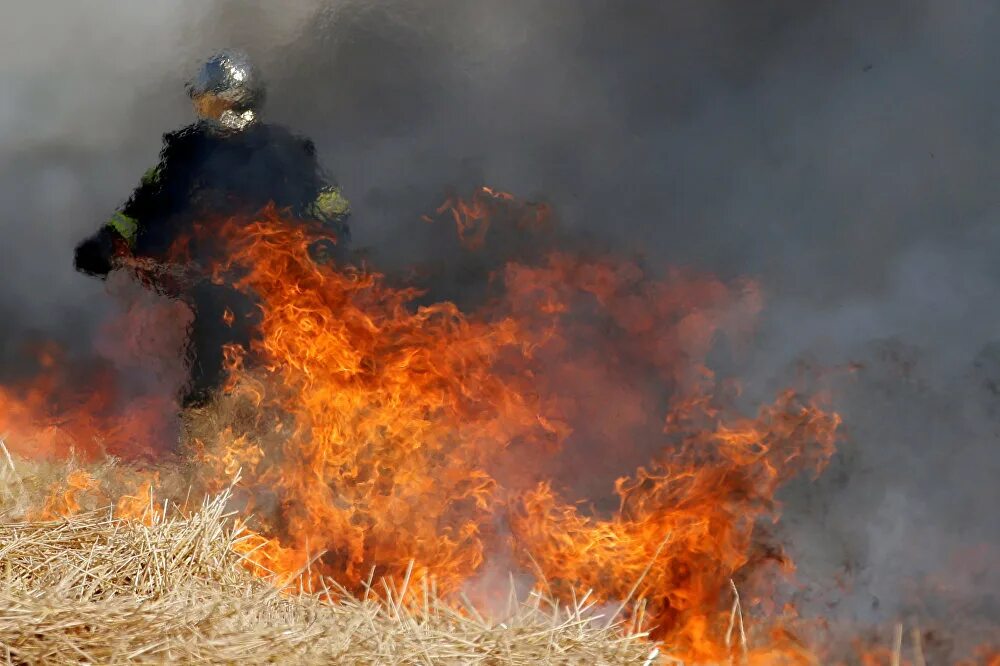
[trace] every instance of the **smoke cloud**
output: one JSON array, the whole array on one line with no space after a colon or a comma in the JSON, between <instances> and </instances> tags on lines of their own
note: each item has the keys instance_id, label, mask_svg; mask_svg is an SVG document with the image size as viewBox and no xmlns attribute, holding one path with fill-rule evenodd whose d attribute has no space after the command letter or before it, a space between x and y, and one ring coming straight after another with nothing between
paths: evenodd
<instances>
[{"instance_id":1,"label":"smoke cloud","mask_svg":"<svg viewBox=\"0 0 1000 666\"><path fill-rule=\"evenodd\" d=\"M1000 282L998 194L1000 10L988 0L806 3L788 1L686 0L671 3L434 1L426 2L174 2L13 3L0 26L0 234L0 340L1 376L21 371L25 342L45 337L87 354L116 304L101 284L72 272L72 249L123 200L157 155L161 135L192 120L182 83L199 61L217 47L242 46L258 61L270 85L265 117L308 135L354 205L354 240L381 267L447 259L438 234L417 220L453 191L486 184L551 203L567 233L619 252L641 256L650 267L681 265L760 280L768 303L755 344L726 369L745 378L747 404L778 389L804 367L859 366L828 381L849 436L831 471L817 482L800 482L786 494L783 534L807 584L825 588L834 574L853 580L851 591L838 593L833 612L877 622L907 613L943 613L916 604L920 586L934 584L967 613L997 618L999 506L1000 313L993 303Z\"/></svg>"}]
</instances>

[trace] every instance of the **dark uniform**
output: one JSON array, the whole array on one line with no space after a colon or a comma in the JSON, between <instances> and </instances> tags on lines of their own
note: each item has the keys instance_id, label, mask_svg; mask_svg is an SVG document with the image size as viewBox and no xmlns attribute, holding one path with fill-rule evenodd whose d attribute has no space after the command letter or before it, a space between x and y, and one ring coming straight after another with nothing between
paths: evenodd
<instances>
[{"instance_id":1,"label":"dark uniform","mask_svg":"<svg viewBox=\"0 0 1000 666\"><path fill-rule=\"evenodd\" d=\"M349 205L337 187L328 183L319 167L313 143L277 126L257 123L252 105L243 104L227 110L228 117L207 119L165 136L159 164L148 171L128 201L99 231L76 247L75 268L91 275L106 277L122 257L131 257L169 266L178 239L186 240L185 260L205 269L223 258L210 229L195 233L195 225L219 223L232 216L255 213L271 203L303 220L315 220L330 226L341 252L346 240ZM231 342L247 346L257 311L249 298L225 286L212 284L207 275L192 282L154 281L154 287L189 304L195 314L190 333L191 381L184 394L185 405L204 403L223 378L223 346ZM232 74L224 65L252 67L242 54L224 51L208 63L192 95L234 88L233 79L219 81L219 72ZM256 83L256 75L239 77L237 84ZM260 102L261 90L252 90L253 106Z\"/></svg>"}]
</instances>

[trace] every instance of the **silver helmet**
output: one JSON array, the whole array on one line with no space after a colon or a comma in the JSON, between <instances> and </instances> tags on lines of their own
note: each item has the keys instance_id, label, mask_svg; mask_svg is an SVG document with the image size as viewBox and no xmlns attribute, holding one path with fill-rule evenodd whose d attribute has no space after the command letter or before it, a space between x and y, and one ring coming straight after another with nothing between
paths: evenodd
<instances>
[{"instance_id":1,"label":"silver helmet","mask_svg":"<svg viewBox=\"0 0 1000 666\"><path fill-rule=\"evenodd\" d=\"M238 116L252 113L263 103L265 91L259 72L244 51L233 49L218 51L202 66L187 86L188 94L194 99L206 94L211 94L229 103L233 112Z\"/></svg>"}]
</instances>

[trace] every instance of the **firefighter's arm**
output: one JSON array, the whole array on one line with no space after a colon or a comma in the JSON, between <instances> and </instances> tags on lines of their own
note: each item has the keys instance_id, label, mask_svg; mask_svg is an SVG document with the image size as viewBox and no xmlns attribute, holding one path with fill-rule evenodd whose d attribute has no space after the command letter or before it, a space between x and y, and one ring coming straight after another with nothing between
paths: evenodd
<instances>
[{"instance_id":1,"label":"firefighter's arm","mask_svg":"<svg viewBox=\"0 0 1000 666\"><path fill-rule=\"evenodd\" d=\"M310 247L310 253L314 261L324 264L337 263L337 259L343 257L349 236L349 230L346 221L350 213L349 203L339 187L331 185L320 189L316 198L306 211L308 215L321 223L325 231L331 235L334 239L321 239L313 242Z\"/></svg>"},{"instance_id":2,"label":"firefighter's arm","mask_svg":"<svg viewBox=\"0 0 1000 666\"><path fill-rule=\"evenodd\" d=\"M116 258L127 254L131 245L134 241L137 225L134 219L121 212L116 212L99 231L79 244L75 250L74 263L77 270L87 274L103 278L115 268Z\"/></svg>"},{"instance_id":3,"label":"firefighter's arm","mask_svg":"<svg viewBox=\"0 0 1000 666\"><path fill-rule=\"evenodd\" d=\"M317 196L311 205L308 212L318 220L333 227L336 232L340 226L346 226L346 221L350 214L350 205L339 186L330 185L320 189Z\"/></svg>"},{"instance_id":4,"label":"firefighter's arm","mask_svg":"<svg viewBox=\"0 0 1000 666\"><path fill-rule=\"evenodd\" d=\"M314 143L307 139L296 139L299 143L300 156L299 165L300 172L314 193L312 201L303 202L306 215L328 226L336 233L346 230L346 221L350 214L350 205L339 186L331 182L326 176L325 171L318 162Z\"/></svg>"},{"instance_id":5,"label":"firefighter's arm","mask_svg":"<svg viewBox=\"0 0 1000 666\"><path fill-rule=\"evenodd\" d=\"M350 204L340 187L330 180L318 161L315 146L310 139L297 139L301 150L299 168L310 193L303 202L302 212L308 218L319 222L324 230L332 239L324 239L314 242L310 248L314 259L326 263L342 253L349 241L349 229L347 222L351 212Z\"/></svg>"},{"instance_id":6,"label":"firefighter's arm","mask_svg":"<svg viewBox=\"0 0 1000 666\"><path fill-rule=\"evenodd\" d=\"M152 205L158 190L161 169L158 165L145 173L139 186L122 208L111 215L97 232L76 247L74 261L77 270L94 276L105 278L115 267L117 258L129 255L134 248L139 229L138 215L143 209Z\"/></svg>"}]
</instances>

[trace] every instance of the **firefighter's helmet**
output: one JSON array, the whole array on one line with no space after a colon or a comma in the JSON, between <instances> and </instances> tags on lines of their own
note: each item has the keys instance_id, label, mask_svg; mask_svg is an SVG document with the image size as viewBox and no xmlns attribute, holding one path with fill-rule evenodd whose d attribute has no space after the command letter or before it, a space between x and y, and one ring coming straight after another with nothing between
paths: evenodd
<instances>
[{"instance_id":1,"label":"firefighter's helmet","mask_svg":"<svg viewBox=\"0 0 1000 666\"><path fill-rule=\"evenodd\" d=\"M217 52L202 66L187 87L189 95L194 99L210 94L230 104L232 110L238 113L255 110L262 104L264 97L264 86L258 71L245 52L233 48Z\"/></svg>"}]
</instances>

